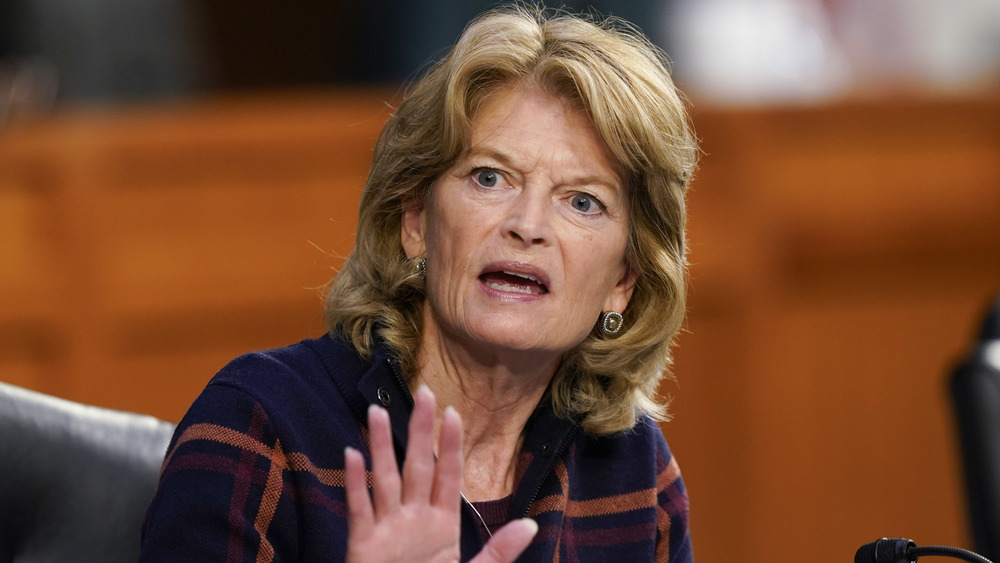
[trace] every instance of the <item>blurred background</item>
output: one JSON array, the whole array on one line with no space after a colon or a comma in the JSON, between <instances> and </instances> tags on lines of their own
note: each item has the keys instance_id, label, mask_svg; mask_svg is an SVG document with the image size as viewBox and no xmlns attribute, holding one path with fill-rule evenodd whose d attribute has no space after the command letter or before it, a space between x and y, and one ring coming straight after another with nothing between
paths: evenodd
<instances>
[{"instance_id":1,"label":"blurred background","mask_svg":"<svg viewBox=\"0 0 1000 563\"><path fill-rule=\"evenodd\" d=\"M690 486L695 551L700 562L851 561L858 545L885 536L972 547L948 377L971 347L984 309L1000 288L1000 0L610 0L562 3L568 9L618 15L635 23L667 52L705 152L689 198L692 291L687 325L676 350L675 379L662 388L673 400L674 419L663 427ZM496 2L427 0L318 1L120 0L8 0L0 5L0 380L81 402L141 412L176 422L213 373L237 354L323 334L320 290L352 247L356 211L376 135L405 86L456 39L467 20Z\"/></svg>"}]
</instances>

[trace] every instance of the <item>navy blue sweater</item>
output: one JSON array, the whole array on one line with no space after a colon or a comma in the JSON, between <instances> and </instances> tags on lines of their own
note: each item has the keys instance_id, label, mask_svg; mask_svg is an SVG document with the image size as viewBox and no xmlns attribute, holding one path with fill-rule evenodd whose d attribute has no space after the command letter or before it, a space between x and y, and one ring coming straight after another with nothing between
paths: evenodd
<instances>
[{"instance_id":1,"label":"navy blue sweater","mask_svg":"<svg viewBox=\"0 0 1000 563\"><path fill-rule=\"evenodd\" d=\"M159 486L144 525L141 562L302 562L343 560L347 543L347 512L343 475L345 445L361 451L370 463L365 425L367 408L371 403L382 404L389 410L399 460L404 458L412 400L394 360L384 347L377 347L371 360L362 359L348 342L326 336L275 350L249 354L234 360L210 381L177 428L163 465ZM542 405L528 423L509 517L529 516L539 523L539 533L519 561L691 561L687 496L679 471L656 424L645 418L631 431L605 437L592 436ZM475 515L463 504L461 541L463 562L482 548Z\"/></svg>"}]
</instances>

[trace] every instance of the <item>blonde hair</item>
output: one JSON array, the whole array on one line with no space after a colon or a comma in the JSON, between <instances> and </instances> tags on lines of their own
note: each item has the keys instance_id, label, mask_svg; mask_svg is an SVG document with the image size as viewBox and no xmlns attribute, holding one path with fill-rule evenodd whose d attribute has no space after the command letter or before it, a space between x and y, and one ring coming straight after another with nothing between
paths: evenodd
<instances>
[{"instance_id":1,"label":"blonde hair","mask_svg":"<svg viewBox=\"0 0 1000 563\"><path fill-rule=\"evenodd\" d=\"M413 264L406 259L400 241L403 209L424 201L434 181L466 150L473 118L485 99L509 84L526 83L572 101L585 110L621 166L630 200L629 233L625 259L637 278L631 301L623 314L625 330L617 339L605 339L596 327L585 340L565 354L547 392L556 414L576 420L590 433L601 435L631 429L643 414L663 421L666 407L656 392L671 363L671 344L684 318L686 292L685 193L697 162L697 147L683 103L672 82L662 53L625 21L610 19L601 21L521 7L490 11L470 23L453 49L413 86L385 126L377 142L370 172L362 198L355 250L327 288L326 313L329 330L346 335L363 355L370 356L376 332L395 353L405 374L412 375L421 336L424 285Z\"/></svg>"}]
</instances>

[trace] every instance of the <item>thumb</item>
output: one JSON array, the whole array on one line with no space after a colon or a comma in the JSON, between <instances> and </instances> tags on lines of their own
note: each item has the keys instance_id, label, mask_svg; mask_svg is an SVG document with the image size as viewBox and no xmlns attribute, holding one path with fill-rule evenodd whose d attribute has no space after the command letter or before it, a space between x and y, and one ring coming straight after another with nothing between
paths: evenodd
<instances>
[{"instance_id":1,"label":"thumb","mask_svg":"<svg viewBox=\"0 0 1000 563\"><path fill-rule=\"evenodd\" d=\"M538 525L533 519L523 518L509 523L499 529L470 563L509 563L514 561L528 546L538 531Z\"/></svg>"}]
</instances>

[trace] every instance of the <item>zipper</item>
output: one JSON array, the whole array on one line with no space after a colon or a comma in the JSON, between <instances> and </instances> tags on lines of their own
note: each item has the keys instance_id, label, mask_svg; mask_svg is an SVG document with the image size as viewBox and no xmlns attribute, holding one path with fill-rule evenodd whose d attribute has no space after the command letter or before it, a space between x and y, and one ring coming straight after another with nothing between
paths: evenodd
<instances>
[{"instance_id":1,"label":"zipper","mask_svg":"<svg viewBox=\"0 0 1000 563\"><path fill-rule=\"evenodd\" d=\"M401 373L396 362L393 358L390 357L385 359L389 366L397 384L402 391L411 408L416 404Z\"/></svg>"},{"instance_id":2,"label":"zipper","mask_svg":"<svg viewBox=\"0 0 1000 563\"><path fill-rule=\"evenodd\" d=\"M556 462L561 457L575 437L580 427L574 424L562 441L558 450L552 456L540 479L538 484L529 499L521 518L527 517L528 512L537 499L542 487L547 479L547 476L551 473Z\"/></svg>"}]
</instances>

